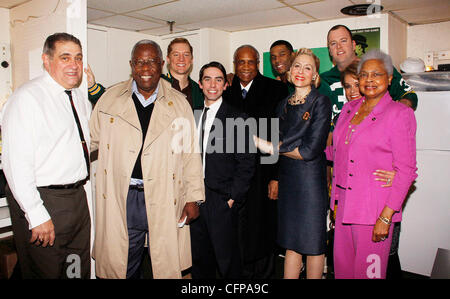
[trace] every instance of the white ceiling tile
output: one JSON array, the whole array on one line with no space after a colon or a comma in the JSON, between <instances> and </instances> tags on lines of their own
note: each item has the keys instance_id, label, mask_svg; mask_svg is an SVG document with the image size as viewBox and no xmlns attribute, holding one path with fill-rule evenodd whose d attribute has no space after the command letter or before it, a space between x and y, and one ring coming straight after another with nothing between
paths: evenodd
<instances>
[{"instance_id":1,"label":"white ceiling tile","mask_svg":"<svg viewBox=\"0 0 450 299\"><path fill-rule=\"evenodd\" d=\"M245 13L277 8L285 6L276 0L247 0L207 0L179 0L181 1L171 3L142 10L140 13L156 18L169 21L174 21L179 24L185 24L203 21L204 20L211 20L218 18L236 15L241 15Z\"/></svg>"},{"instance_id":2,"label":"white ceiling tile","mask_svg":"<svg viewBox=\"0 0 450 299\"><path fill-rule=\"evenodd\" d=\"M19 5L31 1L29 0L1 0L0 3L0 7L7 8L9 9Z\"/></svg>"},{"instance_id":3,"label":"white ceiling tile","mask_svg":"<svg viewBox=\"0 0 450 299\"><path fill-rule=\"evenodd\" d=\"M90 21L114 15L111 13L109 13L102 11L94 9L88 8L87 11L87 21L90 22Z\"/></svg>"},{"instance_id":4,"label":"white ceiling tile","mask_svg":"<svg viewBox=\"0 0 450 299\"><path fill-rule=\"evenodd\" d=\"M421 0L382 0L380 4L384 7L384 11L388 10L389 11L408 9L427 7L445 4L445 3L450 4L450 0L425 0L427 1ZM447 12L450 16L450 11L447 10Z\"/></svg>"},{"instance_id":5,"label":"white ceiling tile","mask_svg":"<svg viewBox=\"0 0 450 299\"><path fill-rule=\"evenodd\" d=\"M147 15L141 14L138 10L138 12L127 13L124 15L131 17L138 18L136 19L146 20L152 22L158 23L162 25L165 25L167 21L151 17Z\"/></svg>"},{"instance_id":6,"label":"white ceiling tile","mask_svg":"<svg viewBox=\"0 0 450 299\"><path fill-rule=\"evenodd\" d=\"M317 19L321 20L345 17L347 15L342 14L340 10L347 6L353 5L353 3L348 0L323 0L325 1L311 3L295 6L295 8Z\"/></svg>"},{"instance_id":7,"label":"white ceiling tile","mask_svg":"<svg viewBox=\"0 0 450 299\"><path fill-rule=\"evenodd\" d=\"M226 31L237 31L260 28L271 26L277 26L312 21L312 19L291 8L286 7L276 9L250 13L234 16L210 20L189 24L190 27L197 27L192 29L204 28L206 27L218 29ZM280 16L284 16L281 19Z\"/></svg>"},{"instance_id":8,"label":"white ceiling tile","mask_svg":"<svg viewBox=\"0 0 450 299\"><path fill-rule=\"evenodd\" d=\"M303 4L311 3L316 2L321 2L325 0L284 0L283 2L286 4L293 6Z\"/></svg>"},{"instance_id":9,"label":"white ceiling tile","mask_svg":"<svg viewBox=\"0 0 450 299\"><path fill-rule=\"evenodd\" d=\"M103 10L117 13L121 13L133 11L143 9L151 6L155 6L160 5L165 3L169 3L179 1L177 0L87 0L87 6L90 8L94 8Z\"/></svg>"},{"instance_id":10,"label":"white ceiling tile","mask_svg":"<svg viewBox=\"0 0 450 299\"><path fill-rule=\"evenodd\" d=\"M162 26L160 27L147 30L139 31L142 33L146 34L159 36L172 34L174 33L178 33L182 32L189 31L189 28L184 28L176 26L173 27L173 32L170 32L170 27L168 26Z\"/></svg>"},{"instance_id":11,"label":"white ceiling tile","mask_svg":"<svg viewBox=\"0 0 450 299\"><path fill-rule=\"evenodd\" d=\"M137 30L156 35L170 34L166 21L175 21L174 33L208 27L232 32L237 31L307 22L317 20L324 20L347 17L339 11L344 7L356 4L365 4L372 3L365 0L88 0L88 19L89 23L128 30ZM404 20L411 23L426 23L449 18L449 9L450 0L379 0L385 12L391 11ZM22 2L26 0L0 0L3 3Z\"/></svg>"},{"instance_id":12,"label":"white ceiling tile","mask_svg":"<svg viewBox=\"0 0 450 299\"><path fill-rule=\"evenodd\" d=\"M101 25L103 26L117 28L127 30L143 30L162 26L156 23L120 15L116 15L114 16L105 18L97 20L92 21L91 23L97 25Z\"/></svg>"},{"instance_id":13,"label":"white ceiling tile","mask_svg":"<svg viewBox=\"0 0 450 299\"><path fill-rule=\"evenodd\" d=\"M426 7L422 7L402 10L395 11L395 14L399 16L407 22L414 24L419 24L446 20L450 20L450 1L443 4ZM442 38L447 38L446 36Z\"/></svg>"}]
</instances>

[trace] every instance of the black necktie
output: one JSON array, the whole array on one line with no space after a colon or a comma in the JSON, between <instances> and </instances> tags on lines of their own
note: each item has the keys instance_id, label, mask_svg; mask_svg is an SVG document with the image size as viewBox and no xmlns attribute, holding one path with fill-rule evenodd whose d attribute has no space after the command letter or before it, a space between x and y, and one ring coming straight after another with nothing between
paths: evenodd
<instances>
[{"instance_id":1,"label":"black necktie","mask_svg":"<svg viewBox=\"0 0 450 299\"><path fill-rule=\"evenodd\" d=\"M72 98L72 94L70 90L65 90L65 92L68 96L71 104L72 110L78 129L81 142L85 159L88 175L87 179L88 178L89 178L90 173L89 154L86 142L85 141L83 133L79 119L74 103Z\"/></svg>"},{"instance_id":2,"label":"black necktie","mask_svg":"<svg viewBox=\"0 0 450 299\"><path fill-rule=\"evenodd\" d=\"M205 129L205 124L207 116L207 113L209 109L208 107L205 107L203 113L201 122L201 141L200 145L201 153L203 153L203 144Z\"/></svg>"},{"instance_id":3,"label":"black necktie","mask_svg":"<svg viewBox=\"0 0 450 299\"><path fill-rule=\"evenodd\" d=\"M247 90L246 89L242 89L242 95L243 99L245 99L247 94Z\"/></svg>"}]
</instances>

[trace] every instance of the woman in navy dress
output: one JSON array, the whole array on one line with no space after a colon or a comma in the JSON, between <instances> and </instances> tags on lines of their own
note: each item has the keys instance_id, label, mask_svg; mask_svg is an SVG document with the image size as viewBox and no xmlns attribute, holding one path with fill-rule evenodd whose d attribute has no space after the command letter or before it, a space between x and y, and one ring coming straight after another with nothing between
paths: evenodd
<instances>
[{"instance_id":1,"label":"woman in navy dress","mask_svg":"<svg viewBox=\"0 0 450 299\"><path fill-rule=\"evenodd\" d=\"M278 115L280 119L279 174L278 229L277 240L279 245L286 249L284 269L284 278L298 278L302 267L302 256L306 255L307 278L322 278L324 263L324 255L326 251L326 223L328 200L326 174L326 160L324 152L331 121L331 103L328 97L320 94L316 88L320 83L318 72L320 62L310 49L303 48L297 52L290 70L289 79L295 87L295 92L279 104Z\"/></svg>"}]
</instances>

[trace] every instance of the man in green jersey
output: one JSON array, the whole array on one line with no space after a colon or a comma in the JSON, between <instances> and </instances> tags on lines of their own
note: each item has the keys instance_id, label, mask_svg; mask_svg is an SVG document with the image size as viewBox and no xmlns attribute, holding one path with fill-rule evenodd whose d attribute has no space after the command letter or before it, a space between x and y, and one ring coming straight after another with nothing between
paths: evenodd
<instances>
[{"instance_id":1,"label":"man in green jersey","mask_svg":"<svg viewBox=\"0 0 450 299\"><path fill-rule=\"evenodd\" d=\"M333 118L340 112L346 100L343 87L340 80L341 72L356 59L358 59L355 52L356 48L356 43L354 40L350 30L344 25L335 25L329 31L327 37L327 44L329 52L335 66L330 70L321 74L321 80L329 84L331 91L331 95L329 95L333 105ZM418 100L417 96L410 86L405 82L399 72L394 67L394 70L392 82L388 90L393 100L399 101L416 110Z\"/></svg>"}]
</instances>

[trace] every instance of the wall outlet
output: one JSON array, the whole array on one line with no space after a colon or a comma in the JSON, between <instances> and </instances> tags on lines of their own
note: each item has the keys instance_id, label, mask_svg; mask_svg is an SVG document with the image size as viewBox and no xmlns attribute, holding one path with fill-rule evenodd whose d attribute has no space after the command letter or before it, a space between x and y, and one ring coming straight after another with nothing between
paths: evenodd
<instances>
[{"instance_id":1,"label":"wall outlet","mask_svg":"<svg viewBox=\"0 0 450 299\"><path fill-rule=\"evenodd\" d=\"M4 43L0 43L0 110L12 92L11 60L10 45Z\"/></svg>"},{"instance_id":2,"label":"wall outlet","mask_svg":"<svg viewBox=\"0 0 450 299\"><path fill-rule=\"evenodd\" d=\"M446 50L448 51L439 51L437 54L437 59L445 60L450 59L450 50Z\"/></svg>"}]
</instances>

